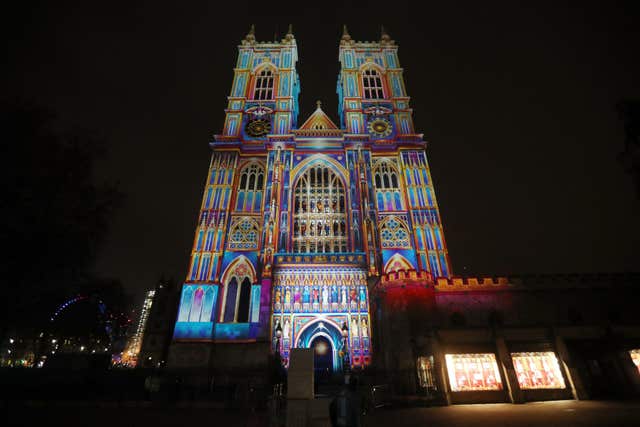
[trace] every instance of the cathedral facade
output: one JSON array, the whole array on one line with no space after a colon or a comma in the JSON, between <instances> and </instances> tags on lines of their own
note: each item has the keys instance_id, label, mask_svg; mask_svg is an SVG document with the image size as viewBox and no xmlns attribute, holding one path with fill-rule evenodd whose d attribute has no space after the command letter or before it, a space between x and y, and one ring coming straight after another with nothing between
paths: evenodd
<instances>
[{"instance_id":1,"label":"cathedral facade","mask_svg":"<svg viewBox=\"0 0 640 427\"><path fill-rule=\"evenodd\" d=\"M182 289L170 360L176 366L196 366L218 358L217 365L249 363L278 352L286 367L291 347L321 348L324 359L316 362L335 372L342 370L346 359L355 370L370 365L375 357L372 342L371 293L384 277L408 277L415 283L432 283L434 278L451 276L449 259L422 135L414 129L411 109L398 56L398 47L384 31L379 42L355 42L345 29L339 44L340 73L337 77L338 125L331 120L318 101L316 110L299 125L300 78L296 70L297 48L291 29L280 42L257 42L252 28L239 46L223 130L210 144L212 155L193 244L188 273ZM215 343L215 350L205 346L197 344Z\"/></svg>"}]
</instances>

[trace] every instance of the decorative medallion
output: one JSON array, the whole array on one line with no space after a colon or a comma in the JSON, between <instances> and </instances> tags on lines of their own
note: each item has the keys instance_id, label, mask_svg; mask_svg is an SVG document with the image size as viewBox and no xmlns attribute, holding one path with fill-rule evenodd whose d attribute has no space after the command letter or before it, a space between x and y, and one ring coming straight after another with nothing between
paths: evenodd
<instances>
[{"instance_id":1,"label":"decorative medallion","mask_svg":"<svg viewBox=\"0 0 640 427\"><path fill-rule=\"evenodd\" d=\"M248 121L245 127L245 130L248 135L254 137L261 137L265 136L270 133L271 129L270 121L263 119L256 119Z\"/></svg>"},{"instance_id":2,"label":"decorative medallion","mask_svg":"<svg viewBox=\"0 0 640 427\"><path fill-rule=\"evenodd\" d=\"M390 122L386 119L382 118L376 118L368 123L368 127L369 133L375 136L380 137L385 137L390 135L392 131L392 127Z\"/></svg>"}]
</instances>

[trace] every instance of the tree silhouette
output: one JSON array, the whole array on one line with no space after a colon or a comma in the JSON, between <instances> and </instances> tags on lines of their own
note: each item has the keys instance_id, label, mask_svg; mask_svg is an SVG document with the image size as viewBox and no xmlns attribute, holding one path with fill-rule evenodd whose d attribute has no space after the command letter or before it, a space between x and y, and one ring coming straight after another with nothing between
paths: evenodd
<instances>
[{"instance_id":1,"label":"tree silhouette","mask_svg":"<svg viewBox=\"0 0 640 427\"><path fill-rule=\"evenodd\" d=\"M96 183L95 162L104 152L104 142L84 132L62 130L53 113L43 108L22 102L3 103L0 113L3 136L1 178L3 188L0 206L0 239L6 248L0 267L0 277L3 282L0 295L0 337L6 333L8 325L26 327L40 324L50 305L50 300L75 288L79 282L87 280L89 270L106 235L114 212L124 197L114 184Z\"/></svg>"}]
</instances>

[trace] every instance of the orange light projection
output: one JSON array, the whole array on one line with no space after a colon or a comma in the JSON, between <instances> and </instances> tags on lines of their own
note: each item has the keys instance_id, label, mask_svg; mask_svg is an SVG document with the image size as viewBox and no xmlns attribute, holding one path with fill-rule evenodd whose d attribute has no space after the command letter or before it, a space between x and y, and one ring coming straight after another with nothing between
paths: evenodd
<instances>
[{"instance_id":1,"label":"orange light projection","mask_svg":"<svg viewBox=\"0 0 640 427\"><path fill-rule=\"evenodd\" d=\"M511 354L519 385L521 389L562 389L566 388L555 353L551 352L527 352L525 353L513 353Z\"/></svg>"},{"instance_id":2,"label":"orange light projection","mask_svg":"<svg viewBox=\"0 0 640 427\"><path fill-rule=\"evenodd\" d=\"M502 385L500 375L494 354L488 353L484 354L446 354L445 357L451 390L455 392L459 391L502 390Z\"/></svg>"},{"instance_id":3,"label":"orange light projection","mask_svg":"<svg viewBox=\"0 0 640 427\"><path fill-rule=\"evenodd\" d=\"M638 369L640 375L640 349L629 350L630 356L633 362Z\"/></svg>"}]
</instances>

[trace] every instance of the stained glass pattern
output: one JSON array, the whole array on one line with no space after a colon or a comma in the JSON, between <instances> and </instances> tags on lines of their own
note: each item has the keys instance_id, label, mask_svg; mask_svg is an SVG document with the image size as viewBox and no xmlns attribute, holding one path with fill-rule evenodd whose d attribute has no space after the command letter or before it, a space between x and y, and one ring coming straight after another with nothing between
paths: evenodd
<instances>
[{"instance_id":1,"label":"stained glass pattern","mask_svg":"<svg viewBox=\"0 0 640 427\"><path fill-rule=\"evenodd\" d=\"M234 218L230 231L228 245L229 249L244 250L254 250L258 249L258 244L259 228L257 223L253 218L247 217L242 217L240 218Z\"/></svg>"},{"instance_id":2,"label":"stained glass pattern","mask_svg":"<svg viewBox=\"0 0 640 427\"><path fill-rule=\"evenodd\" d=\"M316 165L308 168L298 181L294 191L294 212L293 233L294 253L324 253L347 252L347 232L345 204L345 192L343 184L333 170L324 165Z\"/></svg>"},{"instance_id":3,"label":"stained glass pattern","mask_svg":"<svg viewBox=\"0 0 640 427\"><path fill-rule=\"evenodd\" d=\"M410 238L405 224L396 217L390 217L382 223L380 234L381 238L382 246L384 249L393 248L411 248Z\"/></svg>"}]
</instances>

